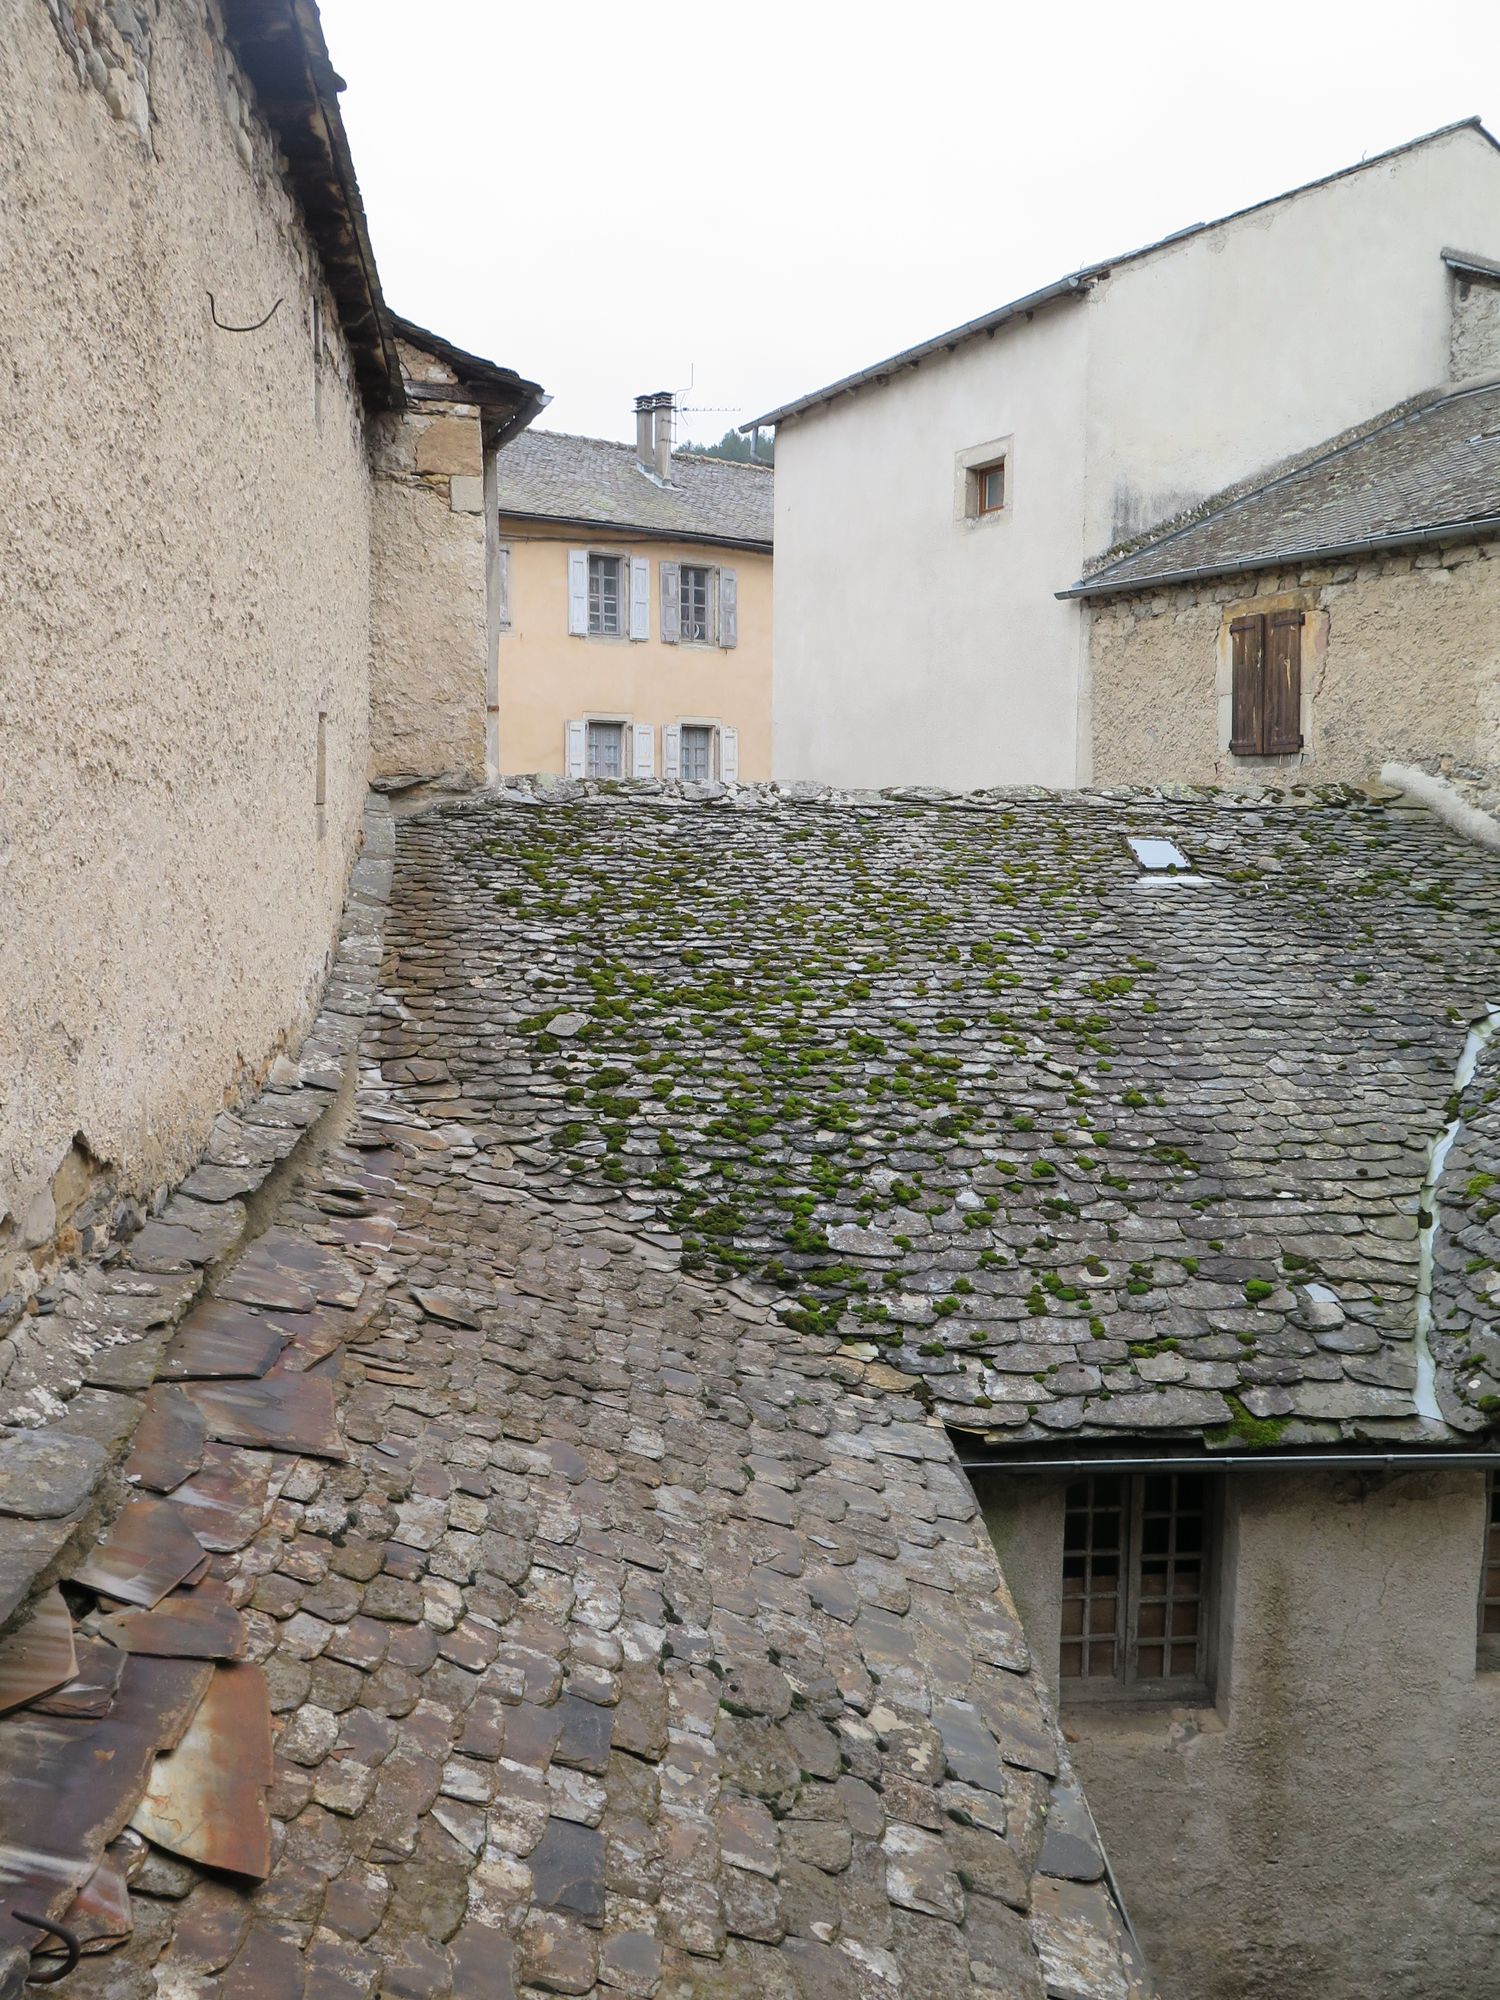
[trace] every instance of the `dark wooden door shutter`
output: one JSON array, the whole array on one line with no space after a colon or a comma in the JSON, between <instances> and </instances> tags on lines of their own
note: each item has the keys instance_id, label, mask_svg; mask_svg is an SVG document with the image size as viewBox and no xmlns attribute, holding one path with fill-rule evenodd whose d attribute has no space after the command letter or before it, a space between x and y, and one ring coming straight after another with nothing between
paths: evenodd
<instances>
[{"instance_id":1,"label":"dark wooden door shutter","mask_svg":"<svg viewBox=\"0 0 1500 2000\"><path fill-rule=\"evenodd\" d=\"M1265 656L1266 619L1262 614L1250 614L1233 620L1230 627L1232 652L1232 705L1231 752L1240 755L1258 755L1264 750L1266 713Z\"/></svg>"},{"instance_id":2,"label":"dark wooden door shutter","mask_svg":"<svg viewBox=\"0 0 1500 2000\"><path fill-rule=\"evenodd\" d=\"M1268 622L1265 675L1265 750L1272 754L1298 751L1302 748L1300 671L1301 633L1304 615L1300 610L1271 613Z\"/></svg>"}]
</instances>

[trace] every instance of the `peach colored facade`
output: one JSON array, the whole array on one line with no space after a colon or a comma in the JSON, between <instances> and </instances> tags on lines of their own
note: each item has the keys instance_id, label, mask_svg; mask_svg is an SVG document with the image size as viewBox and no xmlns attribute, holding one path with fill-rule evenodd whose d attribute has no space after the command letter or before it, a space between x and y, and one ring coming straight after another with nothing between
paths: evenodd
<instances>
[{"instance_id":1,"label":"peach colored facade","mask_svg":"<svg viewBox=\"0 0 1500 2000\"><path fill-rule=\"evenodd\" d=\"M503 774L570 774L570 723L576 776L580 722L625 723L623 776L646 775L641 763L649 730L651 776L673 775L668 762L677 741L668 732L705 724L714 730L711 776L750 782L770 778L772 561L769 550L689 542L612 528L560 525L501 513L500 538L506 582L499 643L498 762ZM569 556L580 551L607 555L648 564L647 637L580 635L569 630ZM662 564L693 565L734 574L737 615L734 645L662 641Z\"/></svg>"}]
</instances>

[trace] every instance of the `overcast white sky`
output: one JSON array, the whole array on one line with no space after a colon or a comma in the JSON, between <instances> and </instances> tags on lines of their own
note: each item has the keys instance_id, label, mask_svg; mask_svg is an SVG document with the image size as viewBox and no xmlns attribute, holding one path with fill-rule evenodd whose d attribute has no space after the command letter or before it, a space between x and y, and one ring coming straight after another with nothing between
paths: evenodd
<instances>
[{"instance_id":1,"label":"overcast white sky","mask_svg":"<svg viewBox=\"0 0 1500 2000\"><path fill-rule=\"evenodd\" d=\"M1266 0L1230 8L1204 0L1034 0L924 0L914 7L804 0L639 0L629 10L588 0L523 5L517 0L321 0L387 299L397 311L541 382L555 398L543 426L626 438L637 391L689 388L682 434L698 440L1095 260L1255 201L1451 121L1495 107L1500 76L1500 6L1484 0L1421 9L1407 0Z\"/></svg>"}]
</instances>

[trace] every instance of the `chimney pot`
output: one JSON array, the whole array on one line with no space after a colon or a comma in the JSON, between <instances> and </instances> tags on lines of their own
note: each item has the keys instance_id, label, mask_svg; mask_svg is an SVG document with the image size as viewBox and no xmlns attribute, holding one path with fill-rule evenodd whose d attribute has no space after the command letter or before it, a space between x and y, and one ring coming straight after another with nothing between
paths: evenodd
<instances>
[{"instance_id":1,"label":"chimney pot","mask_svg":"<svg viewBox=\"0 0 1500 2000\"><path fill-rule=\"evenodd\" d=\"M635 397L637 460L643 469L650 471L654 469L653 415L654 396L651 392Z\"/></svg>"},{"instance_id":2,"label":"chimney pot","mask_svg":"<svg viewBox=\"0 0 1500 2000\"><path fill-rule=\"evenodd\" d=\"M657 477L665 483L670 483L672 463L673 425L675 410L674 396L670 390L657 393L653 400L653 415L654 467Z\"/></svg>"}]
</instances>

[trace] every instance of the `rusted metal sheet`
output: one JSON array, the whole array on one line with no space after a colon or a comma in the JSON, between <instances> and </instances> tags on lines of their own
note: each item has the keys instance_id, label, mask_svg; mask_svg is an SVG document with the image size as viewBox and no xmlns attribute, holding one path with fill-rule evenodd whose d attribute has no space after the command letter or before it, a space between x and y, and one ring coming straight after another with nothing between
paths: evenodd
<instances>
[{"instance_id":1,"label":"rusted metal sheet","mask_svg":"<svg viewBox=\"0 0 1500 2000\"><path fill-rule=\"evenodd\" d=\"M336 1428L334 1387L330 1380L305 1374L272 1375L256 1382L195 1383L184 1389L206 1417L211 1436L222 1442L342 1460L348 1455Z\"/></svg>"},{"instance_id":2,"label":"rusted metal sheet","mask_svg":"<svg viewBox=\"0 0 1500 2000\"><path fill-rule=\"evenodd\" d=\"M74 1678L65 1685L34 1702L32 1706L44 1713L58 1716L95 1717L106 1714L116 1698L127 1658L117 1648L75 1633L76 1668Z\"/></svg>"},{"instance_id":3,"label":"rusted metal sheet","mask_svg":"<svg viewBox=\"0 0 1500 2000\"><path fill-rule=\"evenodd\" d=\"M213 1298L202 1303L184 1321L164 1354L161 1373L166 1380L233 1378L257 1378L265 1373L284 1345L285 1335L270 1319L242 1305Z\"/></svg>"},{"instance_id":4,"label":"rusted metal sheet","mask_svg":"<svg viewBox=\"0 0 1500 2000\"><path fill-rule=\"evenodd\" d=\"M73 1573L73 1580L114 1599L150 1607L204 1564L204 1551L180 1510L165 1500L138 1498L127 1501L103 1539Z\"/></svg>"},{"instance_id":5,"label":"rusted metal sheet","mask_svg":"<svg viewBox=\"0 0 1500 2000\"><path fill-rule=\"evenodd\" d=\"M264 1519L271 1465L264 1455L220 1443L208 1444L201 1469L173 1493L172 1500L187 1521L204 1549L216 1554L242 1549L256 1536Z\"/></svg>"},{"instance_id":6,"label":"rusted metal sheet","mask_svg":"<svg viewBox=\"0 0 1500 2000\"><path fill-rule=\"evenodd\" d=\"M208 1430L200 1411L174 1386L158 1383L147 1394L144 1413L136 1431L124 1470L127 1480L160 1494L170 1493L202 1465Z\"/></svg>"},{"instance_id":7,"label":"rusted metal sheet","mask_svg":"<svg viewBox=\"0 0 1500 2000\"><path fill-rule=\"evenodd\" d=\"M94 1869L109 1842L122 1831L144 1789L158 1751L179 1742L216 1671L202 1662L133 1657L126 1660L117 1697L106 1715L90 1718L50 1716L33 1707L0 1719L0 1936L9 1937L15 1907L56 1919Z\"/></svg>"},{"instance_id":8,"label":"rusted metal sheet","mask_svg":"<svg viewBox=\"0 0 1500 2000\"><path fill-rule=\"evenodd\" d=\"M156 1759L144 1795L131 1817L131 1826L155 1843L189 1859L236 1874L264 1880L271 1867L271 1827L266 1795L274 1777L268 1689L259 1666L239 1664L216 1667L211 1685L179 1745Z\"/></svg>"},{"instance_id":9,"label":"rusted metal sheet","mask_svg":"<svg viewBox=\"0 0 1500 2000\"><path fill-rule=\"evenodd\" d=\"M150 1610L129 1610L97 1620L98 1635L126 1652L195 1659L237 1660L245 1656L246 1630L241 1614L227 1602L176 1592Z\"/></svg>"},{"instance_id":10,"label":"rusted metal sheet","mask_svg":"<svg viewBox=\"0 0 1500 2000\"><path fill-rule=\"evenodd\" d=\"M0 1714L27 1705L40 1696L48 1695L73 1680L78 1669L72 1620L60 1590L54 1587L40 1598L26 1622L0 1642Z\"/></svg>"}]
</instances>

